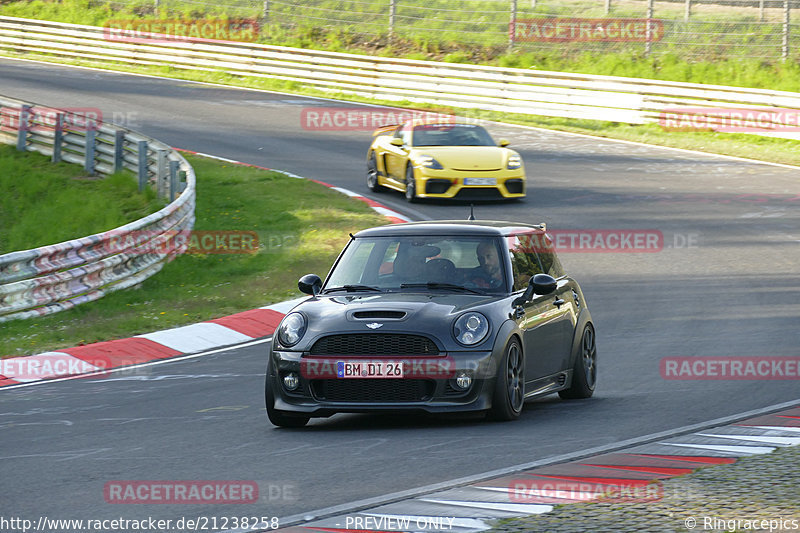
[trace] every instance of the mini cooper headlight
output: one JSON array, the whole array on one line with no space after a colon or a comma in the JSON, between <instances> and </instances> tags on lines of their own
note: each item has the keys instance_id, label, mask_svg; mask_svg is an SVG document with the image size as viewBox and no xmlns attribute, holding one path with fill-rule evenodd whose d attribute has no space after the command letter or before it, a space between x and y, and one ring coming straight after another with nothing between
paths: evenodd
<instances>
[{"instance_id":1,"label":"mini cooper headlight","mask_svg":"<svg viewBox=\"0 0 800 533\"><path fill-rule=\"evenodd\" d=\"M436 159L429 155L421 155L419 159L419 164L424 167L434 169L442 169L444 168Z\"/></svg>"},{"instance_id":2,"label":"mini cooper headlight","mask_svg":"<svg viewBox=\"0 0 800 533\"><path fill-rule=\"evenodd\" d=\"M304 334L306 329L307 323L306 318L301 313L295 312L287 315L281 323L277 332L278 339L281 345L286 347L290 347L298 343Z\"/></svg>"},{"instance_id":3,"label":"mini cooper headlight","mask_svg":"<svg viewBox=\"0 0 800 533\"><path fill-rule=\"evenodd\" d=\"M521 157L517 154L513 154L509 156L507 167L509 170L514 169L518 169L522 166L522 162Z\"/></svg>"},{"instance_id":4,"label":"mini cooper headlight","mask_svg":"<svg viewBox=\"0 0 800 533\"><path fill-rule=\"evenodd\" d=\"M466 345L474 345L482 341L487 335L489 331L489 321L483 314L475 312L469 312L462 315L454 322L453 329L453 333L456 340L460 343Z\"/></svg>"}]
</instances>

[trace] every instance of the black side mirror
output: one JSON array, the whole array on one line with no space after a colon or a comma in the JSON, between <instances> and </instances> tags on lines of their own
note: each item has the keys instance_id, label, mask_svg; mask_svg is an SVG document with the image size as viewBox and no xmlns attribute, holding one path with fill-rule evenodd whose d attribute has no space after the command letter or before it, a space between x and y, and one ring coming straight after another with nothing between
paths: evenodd
<instances>
[{"instance_id":1,"label":"black side mirror","mask_svg":"<svg viewBox=\"0 0 800 533\"><path fill-rule=\"evenodd\" d=\"M557 287L557 281L551 276L547 274L535 274L529 283L529 287L532 287L533 294L542 295L547 295L553 293Z\"/></svg>"},{"instance_id":2,"label":"black side mirror","mask_svg":"<svg viewBox=\"0 0 800 533\"><path fill-rule=\"evenodd\" d=\"M298 287L301 292L314 296L315 296L320 292L321 288L322 282L319 276L315 274L307 274L299 279L298 283Z\"/></svg>"},{"instance_id":3,"label":"black side mirror","mask_svg":"<svg viewBox=\"0 0 800 533\"><path fill-rule=\"evenodd\" d=\"M524 293L512 302L512 307L517 307L524 304L528 301L531 300L534 294L539 295L547 295L555 291L557 287L557 281L552 276L545 274L536 274L529 280L529 284Z\"/></svg>"}]
</instances>

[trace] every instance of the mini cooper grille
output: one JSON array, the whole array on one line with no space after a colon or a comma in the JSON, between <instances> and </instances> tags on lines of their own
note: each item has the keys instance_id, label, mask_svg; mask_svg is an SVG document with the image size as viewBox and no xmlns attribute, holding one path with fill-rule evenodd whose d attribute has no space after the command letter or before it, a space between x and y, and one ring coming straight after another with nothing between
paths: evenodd
<instances>
[{"instance_id":1,"label":"mini cooper grille","mask_svg":"<svg viewBox=\"0 0 800 533\"><path fill-rule=\"evenodd\" d=\"M354 318L359 319L401 319L406 316L406 312L402 311L386 311L377 310L373 311L358 311L353 313Z\"/></svg>"},{"instance_id":2,"label":"mini cooper grille","mask_svg":"<svg viewBox=\"0 0 800 533\"><path fill-rule=\"evenodd\" d=\"M314 396L320 400L335 402L413 402L426 401L432 397L435 387L435 381L421 379L331 379L327 380L312 380L311 385Z\"/></svg>"},{"instance_id":3,"label":"mini cooper grille","mask_svg":"<svg viewBox=\"0 0 800 533\"><path fill-rule=\"evenodd\" d=\"M439 350L429 338L417 335L400 334L366 333L368 334L353 334L333 335L321 338L311 347L310 355L371 355L375 356L386 355L439 355Z\"/></svg>"}]
</instances>

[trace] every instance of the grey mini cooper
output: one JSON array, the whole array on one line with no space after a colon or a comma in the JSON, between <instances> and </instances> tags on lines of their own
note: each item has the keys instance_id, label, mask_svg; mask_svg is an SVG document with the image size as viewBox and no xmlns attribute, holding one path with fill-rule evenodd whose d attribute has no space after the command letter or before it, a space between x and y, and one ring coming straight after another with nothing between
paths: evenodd
<instances>
[{"instance_id":1,"label":"grey mini cooper","mask_svg":"<svg viewBox=\"0 0 800 533\"><path fill-rule=\"evenodd\" d=\"M324 283L316 274L304 275L297 286L310 296L285 316L272 339L267 367L265 389L266 408L270 421L277 426L300 427L312 417L326 417L339 412L422 411L432 413L484 411L497 421L518 419L526 399L557 392L563 398L589 398L595 389L596 371L595 329L579 284L564 272L543 225L478 221L438 221L381 226L356 233L343 250Z\"/></svg>"}]
</instances>

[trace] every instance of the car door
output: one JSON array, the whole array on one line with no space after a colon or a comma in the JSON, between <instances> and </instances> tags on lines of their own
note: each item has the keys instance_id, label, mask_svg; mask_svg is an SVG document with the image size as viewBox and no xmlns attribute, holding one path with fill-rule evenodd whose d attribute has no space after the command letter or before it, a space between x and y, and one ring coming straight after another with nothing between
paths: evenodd
<instances>
[{"instance_id":1,"label":"car door","mask_svg":"<svg viewBox=\"0 0 800 533\"><path fill-rule=\"evenodd\" d=\"M526 357L525 375L526 385L537 380L557 373L564 370L565 351L572 340L567 341L564 334L568 327L570 320L569 302L563 299L563 293L558 288L555 293L548 295L537 295L530 301L523 305L524 314L518 323L523 335L523 350Z\"/></svg>"},{"instance_id":2,"label":"car door","mask_svg":"<svg viewBox=\"0 0 800 533\"><path fill-rule=\"evenodd\" d=\"M560 264L543 239L544 235L527 232L518 232L509 236L507 240L514 292L526 290L531 278L537 274L546 273L557 279L556 291L547 295L535 295L515 312L518 324L523 336L523 349L526 357L525 378L529 393L536 389L535 381L567 369L571 349L572 333L576 319L576 309L569 279L564 275Z\"/></svg>"}]
</instances>

